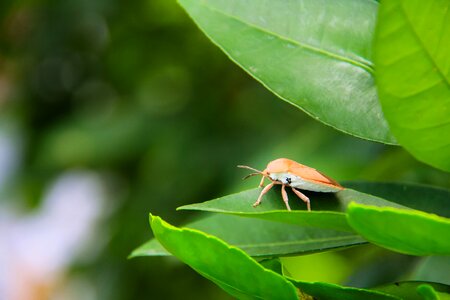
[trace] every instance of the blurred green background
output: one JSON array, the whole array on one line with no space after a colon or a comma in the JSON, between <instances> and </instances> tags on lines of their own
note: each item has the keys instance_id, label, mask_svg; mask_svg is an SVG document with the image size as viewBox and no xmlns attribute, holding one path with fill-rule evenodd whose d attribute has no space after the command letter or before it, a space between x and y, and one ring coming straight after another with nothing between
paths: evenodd
<instances>
[{"instance_id":1,"label":"blurred green background","mask_svg":"<svg viewBox=\"0 0 450 300\"><path fill-rule=\"evenodd\" d=\"M262 169L268 161L281 157L287 157L314 167L339 180L407 181L448 187L450 176L416 161L400 147L387 146L351 137L315 121L303 112L278 99L234 64L202 34L174 1L160 0L132 1L103 0L97 1L2 1L0 5L0 203L9 221L10 241L21 239L20 245L29 252L46 238L30 240L26 228L15 235L15 229L42 210L50 188L68 173L95 178L95 183L105 194L94 225L86 229L92 237L46 280L34 279L38 288L31 292L37 299L56 294L65 299L230 299L224 292L173 258L141 258L126 260L129 253L152 236L148 223L148 212L162 216L171 223L180 224L196 217L193 213L174 211L180 205L203 201L256 186L259 180L240 181L246 172L235 168L240 163ZM353 251L322 256L312 265L313 259L295 261L306 275L327 264L325 280L360 285L377 282L373 278L364 283L356 269L357 264L373 264L380 256L361 255L349 265L350 257L356 257ZM77 201L63 197L77 192L69 188L62 192L61 200L68 208L62 217L48 226L62 228L77 223ZM44 252L63 239L56 238L44 247ZM366 253L379 253L379 249L369 248ZM46 234L44 225L38 236ZM34 259L43 260L36 251ZM4 288L12 289L10 281Z\"/></svg>"}]
</instances>

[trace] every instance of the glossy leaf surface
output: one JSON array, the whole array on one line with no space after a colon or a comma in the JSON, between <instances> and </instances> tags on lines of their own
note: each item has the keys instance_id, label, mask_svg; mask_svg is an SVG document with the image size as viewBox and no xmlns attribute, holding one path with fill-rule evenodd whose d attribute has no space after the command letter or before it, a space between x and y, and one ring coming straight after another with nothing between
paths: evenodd
<instances>
[{"instance_id":1,"label":"glossy leaf surface","mask_svg":"<svg viewBox=\"0 0 450 300\"><path fill-rule=\"evenodd\" d=\"M346 221L344 212L350 202L379 206L384 206L402 208L422 209L428 212L444 215L450 215L450 208L447 203L450 194L448 190L411 184L389 183L379 183L349 182L344 185L352 187L337 193L316 193L303 191L311 200L312 212L305 211L305 205L293 192L288 192L292 212L287 211L282 200L279 187L275 187L265 195L261 204L256 209L252 206L262 189L254 189L197 204L186 205L178 209L200 210L233 214L299 225L338 230L351 231ZM385 199L357 191L357 189L370 192L374 192Z\"/></svg>"},{"instance_id":2,"label":"glossy leaf surface","mask_svg":"<svg viewBox=\"0 0 450 300\"><path fill-rule=\"evenodd\" d=\"M385 207L383 208L352 203L347 210L349 224L361 235L369 241L373 243L391 250L407 254L418 255L450 255L450 240L447 238L450 231L450 219L431 214L413 210L407 210Z\"/></svg>"},{"instance_id":3,"label":"glossy leaf surface","mask_svg":"<svg viewBox=\"0 0 450 300\"><path fill-rule=\"evenodd\" d=\"M354 233L285 224L263 220L247 218L231 215L219 214L215 214L187 224L184 227L200 230L224 240L224 241L245 251L248 255L256 257L267 257L306 254L334 249L354 246L367 243L366 241ZM131 257L140 256L151 256L170 255L156 239L152 239L131 253Z\"/></svg>"},{"instance_id":4,"label":"glossy leaf surface","mask_svg":"<svg viewBox=\"0 0 450 300\"><path fill-rule=\"evenodd\" d=\"M449 53L450 37L450 24L448 17L450 2L443 0L422 1L418 0L390 0L381 2L379 14L375 46L375 58L377 74L377 82L381 104L392 131L400 143L418 159L443 170L450 171L450 57Z\"/></svg>"},{"instance_id":5,"label":"glossy leaf surface","mask_svg":"<svg viewBox=\"0 0 450 300\"><path fill-rule=\"evenodd\" d=\"M219 46L232 60L282 99L303 110L318 120L347 133L368 139L389 143L396 143L384 118L379 104L373 75L374 71L371 61L372 42L378 5L374 0L340 0L336 1L316 0L289 0L280 2L268 0L261 1L219 0L179 0L179 2L197 24L213 42Z\"/></svg>"},{"instance_id":6,"label":"glossy leaf surface","mask_svg":"<svg viewBox=\"0 0 450 300\"><path fill-rule=\"evenodd\" d=\"M150 217L151 226L155 236L166 249L182 261L187 264L200 274L210 280L214 282L230 294L239 299L298 299L294 286L282 276L270 270L264 268L238 248L229 245L215 237L206 234L196 230L188 229L181 229L173 226L167 223L158 217Z\"/></svg>"}]
</instances>

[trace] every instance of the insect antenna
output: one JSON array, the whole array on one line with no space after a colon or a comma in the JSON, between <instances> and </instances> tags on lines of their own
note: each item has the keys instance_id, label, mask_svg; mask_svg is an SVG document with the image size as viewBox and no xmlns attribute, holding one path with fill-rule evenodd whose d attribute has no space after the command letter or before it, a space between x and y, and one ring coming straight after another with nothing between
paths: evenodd
<instances>
[{"instance_id":1,"label":"insect antenna","mask_svg":"<svg viewBox=\"0 0 450 300\"><path fill-rule=\"evenodd\" d=\"M263 175L260 173L252 173L250 174L249 174L242 178L242 180L244 180L250 177L257 175Z\"/></svg>"},{"instance_id":2,"label":"insect antenna","mask_svg":"<svg viewBox=\"0 0 450 300\"><path fill-rule=\"evenodd\" d=\"M265 177L267 177L267 173L266 175L265 173L261 171L248 166L240 165L239 165L236 167L247 169L254 171L254 173L252 173L244 177L243 180L244 180L250 177L257 175L261 175Z\"/></svg>"},{"instance_id":3,"label":"insect antenna","mask_svg":"<svg viewBox=\"0 0 450 300\"><path fill-rule=\"evenodd\" d=\"M247 166L243 165L239 165L236 167L241 168L247 169L257 172L257 174L262 174L263 172L254 168Z\"/></svg>"}]
</instances>

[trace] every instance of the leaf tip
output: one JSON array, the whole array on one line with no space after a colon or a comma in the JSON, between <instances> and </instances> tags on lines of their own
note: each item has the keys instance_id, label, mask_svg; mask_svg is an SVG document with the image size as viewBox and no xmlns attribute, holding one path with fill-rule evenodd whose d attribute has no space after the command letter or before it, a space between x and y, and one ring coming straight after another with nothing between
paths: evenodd
<instances>
[{"instance_id":1,"label":"leaf tip","mask_svg":"<svg viewBox=\"0 0 450 300\"><path fill-rule=\"evenodd\" d=\"M184 205L182 206L178 207L177 206L176 211L186 210L186 207L188 207L188 205Z\"/></svg>"},{"instance_id":2,"label":"leaf tip","mask_svg":"<svg viewBox=\"0 0 450 300\"><path fill-rule=\"evenodd\" d=\"M149 213L149 222L151 227L153 228L156 222L157 223L162 223L162 219L158 216L156 216L151 213Z\"/></svg>"},{"instance_id":3,"label":"leaf tip","mask_svg":"<svg viewBox=\"0 0 450 300\"><path fill-rule=\"evenodd\" d=\"M129 260L138 256L136 252L136 250L134 250L127 256L127 260Z\"/></svg>"}]
</instances>

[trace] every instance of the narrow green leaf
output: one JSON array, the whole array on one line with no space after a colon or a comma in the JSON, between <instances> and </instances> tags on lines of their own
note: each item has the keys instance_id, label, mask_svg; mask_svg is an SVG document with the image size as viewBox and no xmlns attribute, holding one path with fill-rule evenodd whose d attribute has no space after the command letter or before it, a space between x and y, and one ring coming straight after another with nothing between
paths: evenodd
<instances>
[{"instance_id":1,"label":"narrow green leaf","mask_svg":"<svg viewBox=\"0 0 450 300\"><path fill-rule=\"evenodd\" d=\"M377 32L375 40L375 57L378 91L384 113L394 134L400 143L418 159L443 170L450 171L450 114L450 56L448 51L450 43L450 24L448 17L450 6L450 2L445 0L431 0L427 1L413 0L390 0L381 2L379 13Z\"/></svg>"},{"instance_id":2,"label":"narrow green leaf","mask_svg":"<svg viewBox=\"0 0 450 300\"><path fill-rule=\"evenodd\" d=\"M306 0L302 1L286 0L281 2L268 0L179 0L179 2L208 37L216 44L235 62L280 98L303 110L318 120L340 130L359 137L389 143L395 143L384 118L378 100L373 75L373 67L371 61L371 51L378 4L370 0Z\"/></svg>"},{"instance_id":3,"label":"narrow green leaf","mask_svg":"<svg viewBox=\"0 0 450 300\"><path fill-rule=\"evenodd\" d=\"M447 203L450 195L450 191L421 185L393 183L346 182L345 186L353 187L337 193L316 193L303 191L311 200L312 212L305 211L305 204L294 194L289 192L290 205L293 211L287 211L282 200L279 187L275 187L265 195L261 204L256 209L252 206L262 189L254 189L204 202L183 206L177 209L186 210L198 210L231 214L268 220L309 227L323 228L346 231L354 231L349 227L344 213L349 203L353 202L383 207L386 206L390 207L419 209L445 216L450 215L450 207ZM377 193L377 195L385 197L385 199L357 191L356 189Z\"/></svg>"},{"instance_id":4,"label":"narrow green leaf","mask_svg":"<svg viewBox=\"0 0 450 300\"><path fill-rule=\"evenodd\" d=\"M379 291L349 287L344 287L339 285L327 283L317 282L305 282L301 281L291 280L294 285L300 289L301 293L303 293L314 297L314 299L327 300L358 300L362 299L369 300L397 300L402 299Z\"/></svg>"},{"instance_id":5,"label":"narrow green leaf","mask_svg":"<svg viewBox=\"0 0 450 300\"><path fill-rule=\"evenodd\" d=\"M410 300L424 300L423 296L418 292L418 288L424 284L432 288L435 293L439 296L441 300L449 299L450 291L450 286L442 284L430 282L418 281L407 281L403 282L398 282L394 284L385 285L380 287L377 287L372 290L374 290L397 296L401 299Z\"/></svg>"},{"instance_id":6,"label":"narrow green leaf","mask_svg":"<svg viewBox=\"0 0 450 300\"><path fill-rule=\"evenodd\" d=\"M200 230L217 237L243 250L249 255L255 257L267 257L306 254L340 248L349 247L366 243L360 236L353 233L333 230L329 230L285 224L263 220L246 218L231 215L215 214L206 217L194 222L189 223L185 226L189 228ZM170 255L157 240L153 239L133 251L130 257L143 256Z\"/></svg>"},{"instance_id":7,"label":"narrow green leaf","mask_svg":"<svg viewBox=\"0 0 450 300\"><path fill-rule=\"evenodd\" d=\"M242 299L298 299L294 286L288 281L280 275L270 270L264 268L238 248L229 245L215 237L206 234L199 231L185 228L181 229L173 226L167 223L160 218L150 216L150 223L155 236L166 249L200 274L218 285L235 297Z\"/></svg>"},{"instance_id":8,"label":"narrow green leaf","mask_svg":"<svg viewBox=\"0 0 450 300\"><path fill-rule=\"evenodd\" d=\"M303 203L295 203L302 201L294 198L291 205L293 211L287 211L282 200L278 189L275 189L266 194L263 203L254 209L252 206L261 191L260 189L253 189L247 191L200 203L183 206L177 209L184 210L198 210L231 214L268 220L309 227L314 227L347 231L352 231L346 221L344 213L331 211L320 211L314 207L312 212L301 210ZM340 205L333 196L330 195L327 204L332 205Z\"/></svg>"},{"instance_id":9,"label":"narrow green leaf","mask_svg":"<svg viewBox=\"0 0 450 300\"><path fill-rule=\"evenodd\" d=\"M353 203L348 206L347 215L348 221L352 228L369 241L373 243L391 250L407 254L418 255L450 255L450 240L446 237L450 231L450 219L418 211L406 210L391 208L381 208Z\"/></svg>"},{"instance_id":10,"label":"narrow green leaf","mask_svg":"<svg viewBox=\"0 0 450 300\"><path fill-rule=\"evenodd\" d=\"M450 207L447 203L450 195L448 190L419 185L394 183L347 182L345 186L389 199L385 200L351 190L342 192L337 195L317 193L308 194L312 200L313 212L301 211L286 211L278 190L269 193L260 206L254 209L251 205L257 197L259 191L255 189L198 204L182 207L187 209L208 210L214 212L222 212L240 216L253 217L258 219L242 218L231 215L216 214L188 224L187 227L200 230L216 236L256 257L281 256L311 253L325 251L336 248L348 247L366 243L353 232L343 230L350 230L343 212L350 201L380 206L407 207L445 216L450 215ZM167 251L155 240L151 240L134 251L131 256L141 256L168 255ZM305 209L304 204L293 195L289 194L292 208L297 209ZM260 218L275 221L271 222L259 219Z\"/></svg>"},{"instance_id":11,"label":"narrow green leaf","mask_svg":"<svg viewBox=\"0 0 450 300\"><path fill-rule=\"evenodd\" d=\"M305 211L305 204L292 193L289 194L291 207L294 211L287 211L282 200L279 187L275 187L264 196L262 204L255 208L252 206L262 189L254 189L212 200L201 203L192 204L183 206L177 209L186 210L199 210L226 213L258 218L275 221L304 226L310 226L322 228L328 228L337 230L352 231L348 225L344 213L348 204L353 201L364 204L405 208L405 206L396 203L395 200L391 201L380 198L350 189L346 189L337 193L316 193L303 191L311 200L312 212ZM397 188L401 188L400 184Z\"/></svg>"}]
</instances>

